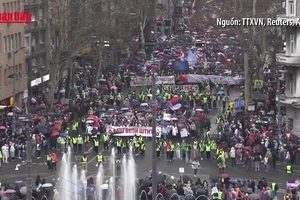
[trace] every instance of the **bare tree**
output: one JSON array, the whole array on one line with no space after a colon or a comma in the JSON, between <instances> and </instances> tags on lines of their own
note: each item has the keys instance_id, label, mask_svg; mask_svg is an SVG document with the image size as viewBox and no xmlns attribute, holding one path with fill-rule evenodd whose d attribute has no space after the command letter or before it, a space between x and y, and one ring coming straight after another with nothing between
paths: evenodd
<instances>
[{"instance_id":1,"label":"bare tree","mask_svg":"<svg viewBox=\"0 0 300 200\"><path fill-rule=\"evenodd\" d=\"M148 13L147 11L149 7L149 0L131 0L131 7L130 9L132 14L136 14L139 30L139 39L140 45L139 47L141 51L144 51L145 49L145 34L146 23L148 19Z\"/></svg>"},{"instance_id":2,"label":"bare tree","mask_svg":"<svg viewBox=\"0 0 300 200\"><path fill-rule=\"evenodd\" d=\"M237 39L242 48L244 56L244 60L245 84L245 107L247 111L250 101L251 88L253 84L253 79L262 79L262 70L265 63L266 56L266 52L269 50L270 46L268 46L267 38L269 34L271 27L253 24L248 24L248 26L245 24L239 26L237 25L232 27L237 36ZM210 7L218 11L211 14L219 18L226 19L230 19L241 20L247 18L266 18L274 15L274 11L270 12L274 6L276 0L233 0L226 0L218 5L214 5Z\"/></svg>"},{"instance_id":3,"label":"bare tree","mask_svg":"<svg viewBox=\"0 0 300 200\"><path fill-rule=\"evenodd\" d=\"M101 35L108 26L106 19L102 20L99 16L99 13L93 12L94 7L100 1L92 0L87 1L75 0L70 1L60 0L53 0L51 1L47 1L47 8L46 17L48 29L47 39L49 40L47 61L48 63L50 74L50 80L48 86L48 91L45 95L45 99L49 109L53 109L54 99L54 94L63 75L70 66L71 68L71 58L77 56L85 48L91 45L92 40L94 40L95 26L104 26L103 22L105 21L107 25L103 29L99 35ZM102 10L110 10L106 8Z\"/></svg>"}]
</instances>

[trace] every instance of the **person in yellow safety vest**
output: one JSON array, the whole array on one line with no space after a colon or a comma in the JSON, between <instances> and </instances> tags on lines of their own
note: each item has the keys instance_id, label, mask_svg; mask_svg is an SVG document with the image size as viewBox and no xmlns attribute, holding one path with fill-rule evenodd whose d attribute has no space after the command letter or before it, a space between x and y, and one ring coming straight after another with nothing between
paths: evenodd
<instances>
[{"instance_id":1,"label":"person in yellow safety vest","mask_svg":"<svg viewBox=\"0 0 300 200\"><path fill-rule=\"evenodd\" d=\"M78 150L79 153L82 152L83 144L83 139L81 135L80 134L77 138Z\"/></svg>"},{"instance_id":2,"label":"person in yellow safety vest","mask_svg":"<svg viewBox=\"0 0 300 200\"><path fill-rule=\"evenodd\" d=\"M286 166L286 173L289 175L287 176L291 176L293 172L292 166L289 164Z\"/></svg>"},{"instance_id":3,"label":"person in yellow safety vest","mask_svg":"<svg viewBox=\"0 0 300 200\"><path fill-rule=\"evenodd\" d=\"M266 155L264 158L264 162L266 174L267 173L271 172L270 171L270 166L269 159Z\"/></svg>"},{"instance_id":4,"label":"person in yellow safety vest","mask_svg":"<svg viewBox=\"0 0 300 200\"><path fill-rule=\"evenodd\" d=\"M159 158L160 158L161 148L161 143L160 145L159 140L156 144L156 157Z\"/></svg>"},{"instance_id":5,"label":"person in yellow safety vest","mask_svg":"<svg viewBox=\"0 0 300 200\"><path fill-rule=\"evenodd\" d=\"M72 125L72 133L75 134L77 129L76 123L75 121Z\"/></svg>"},{"instance_id":6,"label":"person in yellow safety vest","mask_svg":"<svg viewBox=\"0 0 300 200\"><path fill-rule=\"evenodd\" d=\"M206 108L207 108L207 99L208 101L207 96L203 96L202 103L203 103L203 107Z\"/></svg>"},{"instance_id":7,"label":"person in yellow safety vest","mask_svg":"<svg viewBox=\"0 0 300 200\"><path fill-rule=\"evenodd\" d=\"M135 154L138 155L139 155L140 144L137 140L136 138L134 141Z\"/></svg>"},{"instance_id":8,"label":"person in yellow safety vest","mask_svg":"<svg viewBox=\"0 0 300 200\"><path fill-rule=\"evenodd\" d=\"M223 200L223 192L219 190L217 194L218 194L218 200Z\"/></svg>"},{"instance_id":9,"label":"person in yellow safety vest","mask_svg":"<svg viewBox=\"0 0 300 200\"><path fill-rule=\"evenodd\" d=\"M57 140L58 143L60 144L61 152L65 152L66 144L66 139L63 137L58 137Z\"/></svg>"},{"instance_id":10,"label":"person in yellow safety vest","mask_svg":"<svg viewBox=\"0 0 300 200\"><path fill-rule=\"evenodd\" d=\"M72 137L72 141L73 147L74 152L76 153L78 148L77 147L77 141L78 141L77 137Z\"/></svg>"},{"instance_id":11,"label":"person in yellow safety vest","mask_svg":"<svg viewBox=\"0 0 300 200\"><path fill-rule=\"evenodd\" d=\"M211 159L211 148L210 144L206 144L205 149L206 155L206 159L209 160Z\"/></svg>"},{"instance_id":12,"label":"person in yellow safety vest","mask_svg":"<svg viewBox=\"0 0 300 200\"><path fill-rule=\"evenodd\" d=\"M226 107L227 97L228 96L224 95L222 97L222 103L223 111L225 111Z\"/></svg>"},{"instance_id":13,"label":"person in yellow safety vest","mask_svg":"<svg viewBox=\"0 0 300 200\"><path fill-rule=\"evenodd\" d=\"M171 141L170 147L171 145L171 149L169 150L171 150L170 155L170 161L172 161L174 157L174 155L175 147L173 143Z\"/></svg>"},{"instance_id":14,"label":"person in yellow safety vest","mask_svg":"<svg viewBox=\"0 0 300 200\"><path fill-rule=\"evenodd\" d=\"M146 148L144 141L143 144L142 142L140 148L141 152L141 156L145 156L145 152Z\"/></svg>"},{"instance_id":15,"label":"person in yellow safety vest","mask_svg":"<svg viewBox=\"0 0 300 200\"><path fill-rule=\"evenodd\" d=\"M107 151L109 150L109 136L106 132L103 136L104 146L104 150Z\"/></svg>"},{"instance_id":16,"label":"person in yellow safety vest","mask_svg":"<svg viewBox=\"0 0 300 200\"><path fill-rule=\"evenodd\" d=\"M215 155L217 147L216 143L213 139L210 143L211 151L211 157L214 158L215 158Z\"/></svg>"},{"instance_id":17,"label":"person in yellow safety vest","mask_svg":"<svg viewBox=\"0 0 300 200\"><path fill-rule=\"evenodd\" d=\"M219 171L220 173L224 173L226 165L225 159L224 152L223 150L220 150L217 158L218 168L219 166Z\"/></svg>"},{"instance_id":18,"label":"person in yellow safety vest","mask_svg":"<svg viewBox=\"0 0 300 200\"><path fill-rule=\"evenodd\" d=\"M52 159L52 155L50 152L49 155L48 153L46 157L46 161L48 168L48 170L52 170L52 161L51 163Z\"/></svg>"},{"instance_id":19,"label":"person in yellow safety vest","mask_svg":"<svg viewBox=\"0 0 300 200\"><path fill-rule=\"evenodd\" d=\"M93 145L93 150L95 154L98 154L99 150L99 140L98 139L94 139L93 141L94 147Z\"/></svg>"},{"instance_id":20,"label":"person in yellow safety vest","mask_svg":"<svg viewBox=\"0 0 300 200\"><path fill-rule=\"evenodd\" d=\"M271 183L271 189L273 193L274 191L275 196L277 196L277 192L279 188L278 189L278 185L274 182Z\"/></svg>"},{"instance_id":21,"label":"person in yellow safety vest","mask_svg":"<svg viewBox=\"0 0 300 200\"><path fill-rule=\"evenodd\" d=\"M119 154L123 152L121 152L122 146L122 140L120 139L119 138L116 142L117 149L117 153L119 153Z\"/></svg>"},{"instance_id":22,"label":"person in yellow safety vest","mask_svg":"<svg viewBox=\"0 0 300 200\"><path fill-rule=\"evenodd\" d=\"M82 170L83 168L85 170L87 167L88 158L87 155L83 155L81 159L82 166Z\"/></svg>"},{"instance_id":23,"label":"person in yellow safety vest","mask_svg":"<svg viewBox=\"0 0 300 200\"><path fill-rule=\"evenodd\" d=\"M232 101L229 103L229 107L232 111L233 110L235 103L236 102Z\"/></svg>"},{"instance_id":24,"label":"person in yellow safety vest","mask_svg":"<svg viewBox=\"0 0 300 200\"><path fill-rule=\"evenodd\" d=\"M95 166L99 166L103 163L104 159L102 154L100 152L97 156L97 165Z\"/></svg>"}]
</instances>

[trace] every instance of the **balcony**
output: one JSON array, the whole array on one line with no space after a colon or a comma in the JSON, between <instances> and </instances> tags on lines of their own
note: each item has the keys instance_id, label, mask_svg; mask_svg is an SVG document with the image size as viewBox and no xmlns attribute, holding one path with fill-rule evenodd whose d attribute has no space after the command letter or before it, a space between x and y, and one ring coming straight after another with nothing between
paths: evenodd
<instances>
[{"instance_id":1,"label":"balcony","mask_svg":"<svg viewBox=\"0 0 300 200\"><path fill-rule=\"evenodd\" d=\"M31 55L42 53L46 51L45 44L43 43L39 44L32 45L31 50Z\"/></svg>"},{"instance_id":2,"label":"balcony","mask_svg":"<svg viewBox=\"0 0 300 200\"><path fill-rule=\"evenodd\" d=\"M277 15L277 21L286 21L293 22L293 24L298 24L299 18L299 16L293 16L281 15Z\"/></svg>"},{"instance_id":3,"label":"balcony","mask_svg":"<svg viewBox=\"0 0 300 200\"><path fill-rule=\"evenodd\" d=\"M24 7L25 9L29 8L33 8L38 7L39 4L41 4L45 3L45 0L25 0L23 1L24 3Z\"/></svg>"},{"instance_id":4,"label":"balcony","mask_svg":"<svg viewBox=\"0 0 300 200\"><path fill-rule=\"evenodd\" d=\"M300 97L297 97L285 95L281 95L280 101L282 104L291 105L300 105Z\"/></svg>"},{"instance_id":5,"label":"balcony","mask_svg":"<svg viewBox=\"0 0 300 200\"><path fill-rule=\"evenodd\" d=\"M284 53L280 53L276 55L277 59L277 63L278 61L279 63L287 66L291 66L295 67L299 66L300 68L300 56L289 56Z\"/></svg>"},{"instance_id":6,"label":"balcony","mask_svg":"<svg viewBox=\"0 0 300 200\"><path fill-rule=\"evenodd\" d=\"M44 19L39 19L41 20L33 21L29 24L26 24L25 27L25 31L26 33L31 32L38 31L42 29L45 29L46 27L46 25Z\"/></svg>"}]
</instances>

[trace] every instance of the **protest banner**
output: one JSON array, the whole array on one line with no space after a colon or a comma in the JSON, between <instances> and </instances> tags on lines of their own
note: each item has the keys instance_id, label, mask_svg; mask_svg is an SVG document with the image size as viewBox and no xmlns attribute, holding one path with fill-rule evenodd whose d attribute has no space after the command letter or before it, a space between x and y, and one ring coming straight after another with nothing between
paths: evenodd
<instances>
[{"instance_id":1,"label":"protest banner","mask_svg":"<svg viewBox=\"0 0 300 200\"><path fill-rule=\"evenodd\" d=\"M151 86L152 84L152 82L151 77L132 77L130 81L130 86L134 87L143 86Z\"/></svg>"},{"instance_id":2,"label":"protest banner","mask_svg":"<svg viewBox=\"0 0 300 200\"><path fill-rule=\"evenodd\" d=\"M199 86L197 85L163 85L163 89L170 89L179 91L190 92L199 92Z\"/></svg>"},{"instance_id":3,"label":"protest banner","mask_svg":"<svg viewBox=\"0 0 300 200\"><path fill-rule=\"evenodd\" d=\"M145 137L152 137L152 127L126 127L112 126L108 126L106 129L108 134L111 134L115 136L136 136L134 135ZM156 137L161 137L161 129L160 127L156 127Z\"/></svg>"},{"instance_id":4,"label":"protest banner","mask_svg":"<svg viewBox=\"0 0 300 200\"><path fill-rule=\"evenodd\" d=\"M175 84L175 76L157 76L156 79L156 83L157 85L162 84L167 84L172 85L170 84Z\"/></svg>"}]
</instances>

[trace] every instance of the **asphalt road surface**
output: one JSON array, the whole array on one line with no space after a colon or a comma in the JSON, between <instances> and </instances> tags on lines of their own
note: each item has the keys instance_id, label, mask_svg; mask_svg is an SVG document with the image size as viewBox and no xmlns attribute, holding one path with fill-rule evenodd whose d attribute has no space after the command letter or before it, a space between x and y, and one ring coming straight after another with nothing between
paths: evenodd
<instances>
[{"instance_id":1,"label":"asphalt road surface","mask_svg":"<svg viewBox=\"0 0 300 200\"><path fill-rule=\"evenodd\" d=\"M289 179L284 171L285 167L284 164L279 163L276 170L268 174L264 172L262 167L260 172L254 172L253 169L247 172L242 166L234 167L228 165L225 172L229 174L230 176L235 178L255 180L257 182L263 177L267 178L268 183L275 182L279 185L279 198L281 198L285 190L285 182ZM9 164L4 164L0 170L1 183L14 183L16 179L26 181L26 165L19 160L10 162ZM184 168L185 174L192 175L192 171L190 163L188 163L182 160L175 160L171 163L166 161L166 159L163 155L157 162L158 170L163 172L176 178L180 178L179 168ZM139 178L149 176L152 165L152 156L151 141L146 141L146 151L144 159L138 156L135 157L137 176ZM58 172L49 171L45 163L46 158L44 157L39 160L34 159L33 164L33 171L32 176L34 181L37 175L39 175L47 181L52 181L58 174L62 166L58 165ZM215 160L210 160L208 161L204 160L200 162L201 164L198 177L203 180L207 180L211 177L217 177L219 174L217 165ZM96 176L98 169L96 165L95 155L91 151L88 155L87 177ZM112 175L110 163L110 152L103 151L105 162L104 164L105 176L109 177ZM219 111L217 110L212 110L209 115L211 119L212 129L212 133L216 128L215 119ZM72 154L72 163L77 163L79 166L81 155L79 154ZM230 100L236 99L240 92L233 92L230 97ZM300 175L300 168L294 168L295 173L293 177L295 178ZM20 168L17 172L15 168L16 164L21 164Z\"/></svg>"}]
</instances>

